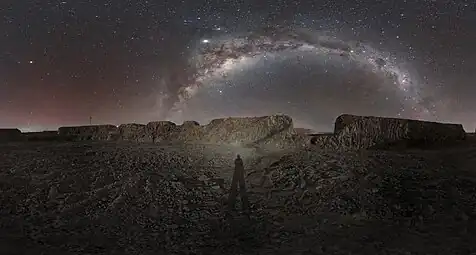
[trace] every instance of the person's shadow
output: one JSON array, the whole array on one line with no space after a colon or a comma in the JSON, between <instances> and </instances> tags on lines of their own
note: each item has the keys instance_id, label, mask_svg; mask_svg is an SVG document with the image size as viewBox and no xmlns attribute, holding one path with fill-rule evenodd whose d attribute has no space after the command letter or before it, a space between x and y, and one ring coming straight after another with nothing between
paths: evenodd
<instances>
[{"instance_id":1,"label":"person's shadow","mask_svg":"<svg viewBox=\"0 0 476 255\"><path fill-rule=\"evenodd\" d=\"M239 189L242 203L242 208L244 212L248 213L249 209L249 202L246 190L244 174L244 164L242 159L240 155L238 155L234 162L235 166L234 172L232 180L231 188L228 200L228 214L232 213L235 209L235 205L238 194L238 185Z\"/></svg>"}]
</instances>

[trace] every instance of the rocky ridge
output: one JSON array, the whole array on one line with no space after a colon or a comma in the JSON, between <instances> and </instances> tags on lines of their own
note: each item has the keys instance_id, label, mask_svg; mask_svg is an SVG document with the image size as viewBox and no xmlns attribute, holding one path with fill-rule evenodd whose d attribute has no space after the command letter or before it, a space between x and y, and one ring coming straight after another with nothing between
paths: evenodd
<instances>
[{"instance_id":1,"label":"rocky ridge","mask_svg":"<svg viewBox=\"0 0 476 255\"><path fill-rule=\"evenodd\" d=\"M230 144L253 146L256 145L262 146L271 145L279 147L285 146L286 141L295 136L292 119L284 115L276 115L272 116L235 118L214 119L209 124L202 126L198 123L194 121L187 121L180 125L166 121L151 122L147 124L123 124L116 128L110 125L98 126L70 127L63 127L59 129L59 135L77 136L79 140L89 139L90 140L111 140L162 143L174 143L178 142L195 143Z\"/></svg>"},{"instance_id":2,"label":"rocky ridge","mask_svg":"<svg viewBox=\"0 0 476 255\"><path fill-rule=\"evenodd\" d=\"M447 145L453 145L466 139L466 133L461 124L452 124L423 121L404 119L349 115L345 114L337 118L335 124L335 132L331 135L317 135L313 137L312 143L326 149L352 150L378 148L382 149L394 147L427 147Z\"/></svg>"},{"instance_id":3,"label":"rocky ridge","mask_svg":"<svg viewBox=\"0 0 476 255\"><path fill-rule=\"evenodd\" d=\"M292 119L288 116L281 115L216 119L204 126L194 121L187 121L180 125L167 121L158 121L145 124L130 123L118 126L106 125L67 127L60 127L56 136L58 141L81 141L86 140L109 141L130 141L144 143L167 144L181 143L200 144L220 144L235 145L274 150L293 150L311 145L323 149L338 150L342 151L364 149L386 149L390 148L429 147L455 145L465 140L467 135L461 124L452 124L413 120L379 117L350 115L344 114L335 119L335 133L323 134L313 134L298 128L294 128ZM54 140L54 135L51 131L47 133L26 134L22 136L14 135L6 141L21 141Z\"/></svg>"}]
</instances>

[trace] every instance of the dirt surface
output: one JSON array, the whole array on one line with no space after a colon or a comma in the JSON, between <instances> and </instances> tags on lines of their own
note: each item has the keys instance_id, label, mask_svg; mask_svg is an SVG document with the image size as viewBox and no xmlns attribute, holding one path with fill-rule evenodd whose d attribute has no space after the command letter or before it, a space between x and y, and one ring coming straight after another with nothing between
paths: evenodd
<instances>
[{"instance_id":1,"label":"dirt surface","mask_svg":"<svg viewBox=\"0 0 476 255\"><path fill-rule=\"evenodd\" d=\"M33 143L0 144L0 249L2 254L455 254L476 254L474 238L476 234L476 147L468 146L434 151L369 151L346 153L308 149L291 152L268 152L231 146L189 145L164 146L128 143L90 142L65 143L61 142ZM252 208L248 217L238 210L226 218L225 204L231 179L234 159L237 153L245 159L248 191Z\"/></svg>"}]
</instances>

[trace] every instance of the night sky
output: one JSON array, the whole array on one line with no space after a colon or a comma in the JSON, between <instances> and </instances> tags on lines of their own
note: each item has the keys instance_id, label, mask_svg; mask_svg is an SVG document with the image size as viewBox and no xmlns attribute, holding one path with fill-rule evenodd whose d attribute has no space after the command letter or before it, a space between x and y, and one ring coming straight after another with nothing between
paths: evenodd
<instances>
[{"instance_id":1,"label":"night sky","mask_svg":"<svg viewBox=\"0 0 476 255\"><path fill-rule=\"evenodd\" d=\"M397 1L335 0L296 1L286 0L173 0L169 1L135 0L2 0L0 4L0 127L16 127L26 130L54 129L58 126L88 124L91 116L93 124L145 123L155 120L172 120L179 124L185 120L196 120L205 125L212 118L228 116L251 116L284 113L293 117L296 126L311 128L317 131L331 131L334 118L342 113L388 116L462 123L468 131L476 128L476 2L472 0L401 0Z\"/></svg>"}]
</instances>

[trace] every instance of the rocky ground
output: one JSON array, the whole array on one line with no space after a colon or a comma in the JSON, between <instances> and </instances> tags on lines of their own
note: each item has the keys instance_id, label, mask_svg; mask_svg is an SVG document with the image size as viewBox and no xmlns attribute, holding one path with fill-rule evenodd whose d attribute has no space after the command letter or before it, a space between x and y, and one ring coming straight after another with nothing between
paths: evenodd
<instances>
[{"instance_id":1,"label":"rocky ground","mask_svg":"<svg viewBox=\"0 0 476 255\"><path fill-rule=\"evenodd\" d=\"M469 145L450 149L418 151L370 151L341 153L311 149L289 152L268 152L229 146L195 145L160 146L143 144L98 142L50 143L0 144L0 254L247 254L476 254L476 168L476 148ZM239 211L226 218L225 204L230 184L234 157L239 153L244 157L247 173L248 191L252 207L248 217Z\"/></svg>"}]
</instances>

